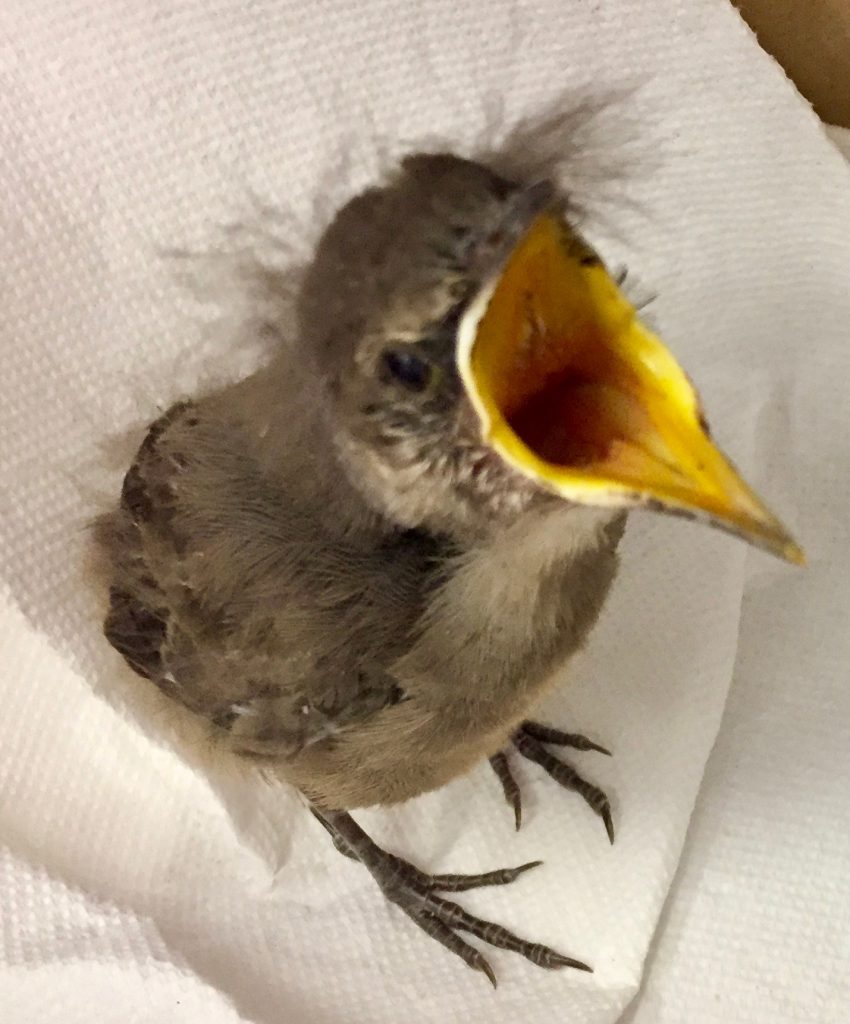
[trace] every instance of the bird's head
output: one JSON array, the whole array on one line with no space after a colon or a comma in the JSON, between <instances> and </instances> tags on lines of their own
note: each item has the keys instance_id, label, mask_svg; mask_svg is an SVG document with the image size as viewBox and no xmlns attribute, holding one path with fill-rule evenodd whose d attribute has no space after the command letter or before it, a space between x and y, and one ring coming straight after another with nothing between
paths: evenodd
<instances>
[{"instance_id":1,"label":"bird's head","mask_svg":"<svg viewBox=\"0 0 850 1024\"><path fill-rule=\"evenodd\" d=\"M559 501L614 510L640 506L697 517L726 528L795 562L802 552L713 444L693 386L663 344L644 327L599 258L568 222L566 198L549 182L514 183L473 162L450 155L418 155L407 158L390 184L364 192L342 208L322 238L302 292L299 309L300 335L326 384L336 443L348 475L370 504L399 525L468 536L514 520L531 507Z\"/></svg>"}]
</instances>

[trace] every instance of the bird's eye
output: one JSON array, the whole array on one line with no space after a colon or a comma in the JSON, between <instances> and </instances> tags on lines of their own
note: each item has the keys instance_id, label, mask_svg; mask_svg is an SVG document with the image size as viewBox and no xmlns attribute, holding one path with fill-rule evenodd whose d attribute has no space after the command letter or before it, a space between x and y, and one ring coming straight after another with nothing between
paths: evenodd
<instances>
[{"instance_id":1,"label":"bird's eye","mask_svg":"<svg viewBox=\"0 0 850 1024\"><path fill-rule=\"evenodd\" d=\"M413 351L407 351L402 348L394 348L383 351L381 359L382 367L385 374L401 384L408 390L417 394L421 394L431 389L434 385L438 377L437 367Z\"/></svg>"}]
</instances>

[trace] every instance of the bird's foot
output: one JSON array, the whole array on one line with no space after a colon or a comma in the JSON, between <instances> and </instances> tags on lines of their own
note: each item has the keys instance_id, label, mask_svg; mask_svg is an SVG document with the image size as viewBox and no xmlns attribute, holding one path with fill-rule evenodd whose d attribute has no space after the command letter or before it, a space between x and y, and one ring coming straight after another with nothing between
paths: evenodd
<instances>
[{"instance_id":1,"label":"bird's foot","mask_svg":"<svg viewBox=\"0 0 850 1024\"><path fill-rule=\"evenodd\" d=\"M495 947L519 953L538 966L553 969L569 966L586 972L593 969L580 961L563 955L542 944L522 939L504 927L471 915L457 904L440 896L440 892L459 892L485 886L508 884L541 862L535 861L516 867L471 875L453 874L428 875L401 858L383 850L366 834L348 813L321 811L314 808L313 812L331 835L338 850L360 861L375 878L387 899L394 903L424 931L462 959L468 966L484 974L496 987L496 976L484 955L459 934L465 932Z\"/></svg>"},{"instance_id":2,"label":"bird's foot","mask_svg":"<svg viewBox=\"0 0 850 1024\"><path fill-rule=\"evenodd\" d=\"M547 745L566 746L582 751L594 750L610 756L610 751L579 734L569 733L526 720L511 736L511 743L522 756L538 764L557 782L564 787L576 791L602 820L605 826L610 842L614 842L614 830L609 800L602 790L586 780L568 763L556 757L547 749ZM501 783L506 800L513 808L517 830L521 827L522 815L521 791L512 773L506 752L500 752L490 758L490 762Z\"/></svg>"}]
</instances>

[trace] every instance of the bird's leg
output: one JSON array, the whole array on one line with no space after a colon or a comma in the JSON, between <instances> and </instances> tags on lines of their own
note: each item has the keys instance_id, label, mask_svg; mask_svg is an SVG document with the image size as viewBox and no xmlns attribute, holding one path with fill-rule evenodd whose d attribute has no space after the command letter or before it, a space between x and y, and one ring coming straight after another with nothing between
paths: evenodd
<instances>
[{"instance_id":1,"label":"bird's leg","mask_svg":"<svg viewBox=\"0 0 850 1024\"><path fill-rule=\"evenodd\" d=\"M428 875L405 860L382 849L367 835L347 812L321 810L314 807L313 812L333 838L337 849L359 860L377 882L387 899L394 903L424 931L462 959L469 966L485 974L495 987L496 977L486 957L458 933L466 932L495 947L519 953L538 966L552 969L568 966L587 971L592 970L586 964L558 953L547 946L522 939L503 927L471 915L459 905L440 896L438 892L460 892L477 887L508 884L525 872L541 863L537 860L517 867L471 875L451 874Z\"/></svg>"},{"instance_id":2,"label":"bird's leg","mask_svg":"<svg viewBox=\"0 0 850 1024\"><path fill-rule=\"evenodd\" d=\"M360 858L349 846L343 837L315 807L310 806L311 812L331 837L333 844L337 851L348 858L359 862Z\"/></svg>"},{"instance_id":3,"label":"bird's leg","mask_svg":"<svg viewBox=\"0 0 850 1024\"><path fill-rule=\"evenodd\" d=\"M583 751L594 750L610 756L610 751L579 734L569 733L526 720L511 736L511 743L522 756L540 765L557 782L566 788L576 791L603 820L610 842L614 842L614 831L609 800L603 791L583 778L570 764L556 757L546 749L546 745L567 746ZM490 762L502 785L506 800L513 807L517 830L521 824L521 797L519 787L511 771L506 754L501 752L490 758Z\"/></svg>"}]
</instances>

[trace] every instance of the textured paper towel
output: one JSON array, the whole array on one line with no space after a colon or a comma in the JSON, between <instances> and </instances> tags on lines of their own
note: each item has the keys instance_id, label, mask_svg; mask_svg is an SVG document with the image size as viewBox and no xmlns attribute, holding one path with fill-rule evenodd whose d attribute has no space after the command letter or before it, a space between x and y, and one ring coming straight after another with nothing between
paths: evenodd
<instances>
[{"instance_id":1,"label":"textured paper towel","mask_svg":"<svg viewBox=\"0 0 850 1024\"><path fill-rule=\"evenodd\" d=\"M811 517L811 534L820 536L824 557L791 587L747 586L744 599L734 680L718 740L710 758L679 873L670 895L641 995L622 1024L726 1024L729 1020L781 1024L840 1024L847 1019L850 996L850 809L846 795L850 750L850 691L846 685L850 643L846 626L850 572L846 507L847 429L841 430L841 385L824 385L823 369L815 375L825 403L836 402L835 432L816 448L812 437L813 458L831 460L818 491L819 512ZM850 129L829 128L829 135L850 162Z\"/></svg>"},{"instance_id":2,"label":"textured paper towel","mask_svg":"<svg viewBox=\"0 0 850 1024\"><path fill-rule=\"evenodd\" d=\"M152 3L7 0L0 15L0 172L4 186L0 309L4 363L2 418L2 625L0 747L3 931L0 1001L4 1021L117 1021L390 1022L407 1015L422 1020L613 1022L631 999L673 873L733 673L785 673L791 698L769 713L800 719L808 693L838 695L837 609L848 552L842 548L846 414L850 175L805 105L730 9L717 2L479 3ZM494 780L485 770L394 812L360 815L377 838L433 870L473 870L542 857L546 865L514 887L469 894L465 906L594 963L595 975L544 974L514 956L492 955L502 984L495 994L383 903L365 871L339 857L293 795L204 764L170 735L99 637L96 602L79 581L100 440L138 423L213 365L224 374L252 356L219 336L200 341L154 254L156 247L196 243L213 223L238 215L249 190L289 207L305 224L305 249L320 226L310 220L317 192L333 205L375 173L375 136L394 153L407 141L437 135L466 150L486 129L498 100L504 125L549 108L564 94L619 96L617 114L595 120L572 183L602 218L587 225L610 259L625 260L658 295L652 314L701 386L719 438L805 541L814 567L802 578L720 535L668 520L637 518L626 542L624 577L591 644L546 716L585 729L613 746L614 760L584 758L588 773L614 793L619 839L612 850L587 810L528 767L528 822L517 837ZM780 814L763 806L762 870L782 870ZM595 159L627 168L624 183L592 176ZM794 749L788 725L781 767L794 778Z\"/></svg>"}]
</instances>

